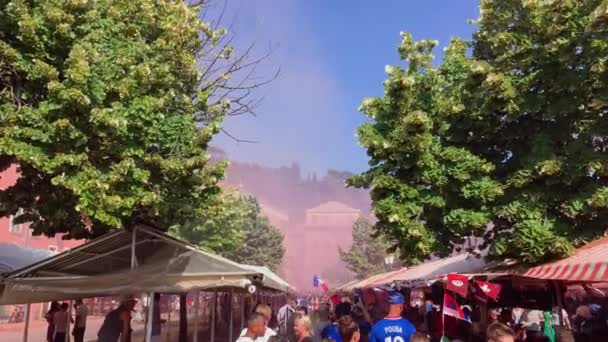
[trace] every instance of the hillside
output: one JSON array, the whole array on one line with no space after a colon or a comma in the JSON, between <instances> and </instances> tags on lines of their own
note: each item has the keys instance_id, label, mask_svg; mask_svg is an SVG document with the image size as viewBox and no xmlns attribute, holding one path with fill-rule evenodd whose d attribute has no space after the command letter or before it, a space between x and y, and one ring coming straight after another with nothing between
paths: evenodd
<instances>
[{"instance_id":1,"label":"hillside","mask_svg":"<svg viewBox=\"0 0 608 342\"><path fill-rule=\"evenodd\" d=\"M364 190L345 188L345 180L353 174L345 171L329 170L323 177L313 174L303 175L298 164L294 163L287 167L272 168L257 164L232 161L226 173L226 183L232 186L239 187L243 191L254 194L260 202L271 206L287 214L293 223L303 222L305 210L326 202L333 201L340 202L367 214L369 213L370 203L368 192ZM227 160L228 156L221 149L213 148L213 156L214 160Z\"/></svg>"}]
</instances>

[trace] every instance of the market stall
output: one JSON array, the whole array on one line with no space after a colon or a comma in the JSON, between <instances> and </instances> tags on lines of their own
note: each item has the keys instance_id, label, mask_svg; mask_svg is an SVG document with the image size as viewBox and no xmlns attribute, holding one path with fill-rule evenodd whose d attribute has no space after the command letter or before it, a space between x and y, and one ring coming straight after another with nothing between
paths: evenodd
<instances>
[{"instance_id":1,"label":"market stall","mask_svg":"<svg viewBox=\"0 0 608 342\"><path fill-rule=\"evenodd\" d=\"M527 270L524 274L526 277L561 281L571 283L587 283L608 282L608 237L604 237L593 241L576 250L574 254L567 258L533 267Z\"/></svg>"},{"instance_id":2,"label":"market stall","mask_svg":"<svg viewBox=\"0 0 608 342\"><path fill-rule=\"evenodd\" d=\"M199 249L146 226L138 226L131 231L119 230L108 234L73 249L4 275L0 287L0 304L21 304L127 294L145 294L151 299L146 321L146 341L151 341L154 306L159 293L178 294L203 291L252 293L260 291L286 292L293 288L265 267L242 265ZM28 310L26 310L25 341L27 338ZM194 304L198 311L198 300ZM195 325L195 339L198 330Z\"/></svg>"},{"instance_id":3,"label":"market stall","mask_svg":"<svg viewBox=\"0 0 608 342\"><path fill-rule=\"evenodd\" d=\"M465 253L463 254L427 262L410 268L406 268L393 272L386 273L372 280L366 285L369 287L385 285L397 282L411 287L422 285L428 280L450 273L472 273L481 271L487 263L483 256L477 256Z\"/></svg>"}]
</instances>

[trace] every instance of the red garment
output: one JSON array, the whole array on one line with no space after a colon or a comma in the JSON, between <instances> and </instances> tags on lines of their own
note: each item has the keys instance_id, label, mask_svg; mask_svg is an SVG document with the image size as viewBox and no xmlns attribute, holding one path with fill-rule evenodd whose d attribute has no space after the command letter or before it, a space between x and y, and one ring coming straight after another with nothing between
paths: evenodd
<instances>
[{"instance_id":1,"label":"red garment","mask_svg":"<svg viewBox=\"0 0 608 342\"><path fill-rule=\"evenodd\" d=\"M332 295L330 299L332 304L334 305L334 306L339 304L341 301L341 299L339 295L337 294L333 294L335 295Z\"/></svg>"},{"instance_id":2,"label":"red garment","mask_svg":"<svg viewBox=\"0 0 608 342\"><path fill-rule=\"evenodd\" d=\"M464 327L461 323L470 324L466 322L455 318L450 316L444 316L443 320L445 323L445 330L443 330L442 314L434 311L433 324L433 328L432 335L439 338L443 335L447 336L450 339L461 337L463 333L462 327Z\"/></svg>"},{"instance_id":3,"label":"red garment","mask_svg":"<svg viewBox=\"0 0 608 342\"><path fill-rule=\"evenodd\" d=\"M376 302L375 292L373 289L367 288L365 288L361 290L361 293L363 301L366 304L375 304Z\"/></svg>"},{"instance_id":4,"label":"red garment","mask_svg":"<svg viewBox=\"0 0 608 342\"><path fill-rule=\"evenodd\" d=\"M376 299L376 302L381 309L385 312L389 312L389 306L388 293L385 291L374 291Z\"/></svg>"}]
</instances>

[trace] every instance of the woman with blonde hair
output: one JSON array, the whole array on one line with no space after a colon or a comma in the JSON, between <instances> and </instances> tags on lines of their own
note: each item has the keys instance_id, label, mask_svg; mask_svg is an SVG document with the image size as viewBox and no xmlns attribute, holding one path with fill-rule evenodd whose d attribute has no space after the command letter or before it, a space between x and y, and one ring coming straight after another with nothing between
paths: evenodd
<instances>
[{"instance_id":1,"label":"woman with blonde hair","mask_svg":"<svg viewBox=\"0 0 608 342\"><path fill-rule=\"evenodd\" d=\"M311 320L309 316L304 315L297 317L294 323L294 329L296 336L298 342L313 342L312 336L313 334L312 324Z\"/></svg>"}]
</instances>

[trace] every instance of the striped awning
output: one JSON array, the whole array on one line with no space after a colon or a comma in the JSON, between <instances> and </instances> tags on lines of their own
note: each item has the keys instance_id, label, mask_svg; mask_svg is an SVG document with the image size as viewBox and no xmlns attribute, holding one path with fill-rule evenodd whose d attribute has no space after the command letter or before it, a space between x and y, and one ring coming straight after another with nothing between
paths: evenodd
<instances>
[{"instance_id":1,"label":"striped awning","mask_svg":"<svg viewBox=\"0 0 608 342\"><path fill-rule=\"evenodd\" d=\"M545 264L531 268L524 273L525 276L539 279L558 280L573 282L608 282L608 236L594 241L580 248L570 257L554 262Z\"/></svg>"}]
</instances>

